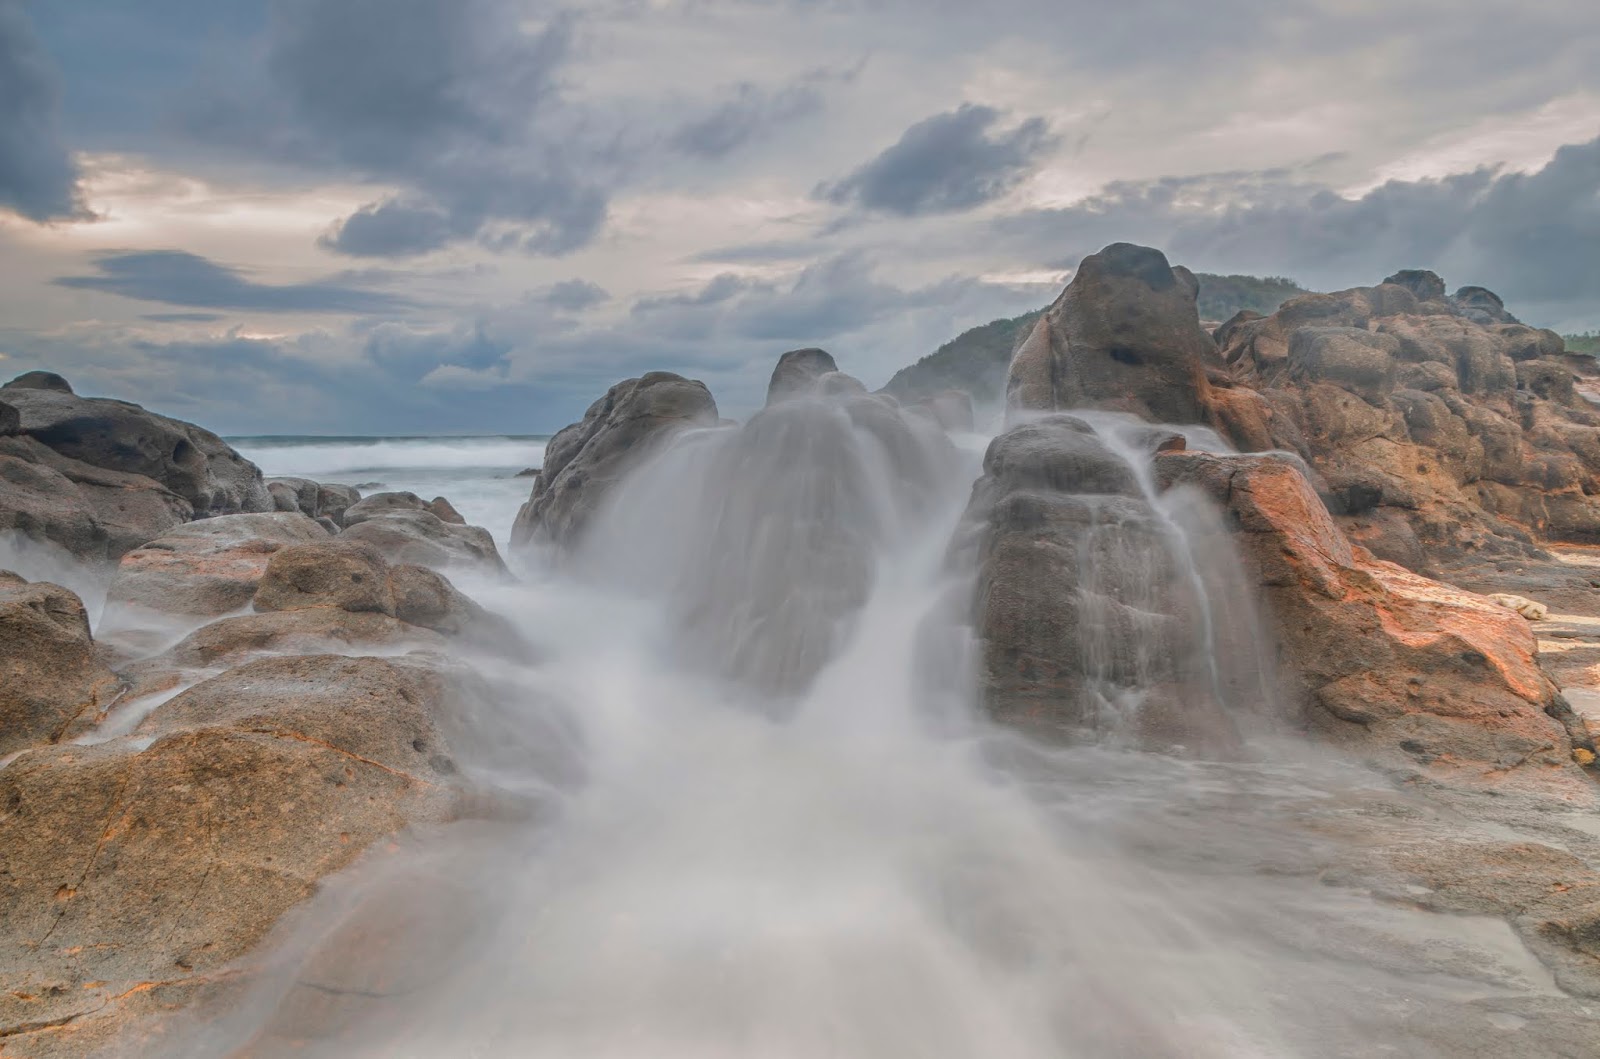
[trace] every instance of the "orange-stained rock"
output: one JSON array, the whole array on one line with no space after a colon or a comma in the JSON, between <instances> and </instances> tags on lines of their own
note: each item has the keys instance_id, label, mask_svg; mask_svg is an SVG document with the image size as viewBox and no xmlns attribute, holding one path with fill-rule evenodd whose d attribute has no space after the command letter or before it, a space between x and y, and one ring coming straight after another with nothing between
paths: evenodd
<instances>
[{"instance_id":1,"label":"orange-stained rock","mask_svg":"<svg viewBox=\"0 0 1600 1059\"><path fill-rule=\"evenodd\" d=\"M1594 751L1593 741L1535 662L1536 642L1524 618L1486 598L1422 577L1350 544L1297 465L1290 458L1268 455L1230 456L1187 452L1158 454L1155 471L1164 488L1195 486L1226 508L1247 563L1259 576L1284 667L1307 724L1338 742L1352 745L1384 764L1484 781L1523 783L1572 779L1574 749Z\"/></svg>"},{"instance_id":2,"label":"orange-stained rock","mask_svg":"<svg viewBox=\"0 0 1600 1059\"><path fill-rule=\"evenodd\" d=\"M0 570L0 758L25 748L56 741L79 716L92 715L115 700L121 683L98 657L85 608L79 598L67 589L45 582L30 583L16 575Z\"/></svg>"}]
</instances>

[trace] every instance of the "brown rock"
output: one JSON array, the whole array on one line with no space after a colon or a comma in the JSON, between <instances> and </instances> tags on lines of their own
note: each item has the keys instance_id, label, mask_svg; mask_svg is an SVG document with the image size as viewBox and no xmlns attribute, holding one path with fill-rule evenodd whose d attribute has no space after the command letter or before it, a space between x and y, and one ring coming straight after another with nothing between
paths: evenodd
<instances>
[{"instance_id":1,"label":"brown rock","mask_svg":"<svg viewBox=\"0 0 1600 1059\"><path fill-rule=\"evenodd\" d=\"M85 608L79 598L67 589L45 582L30 583L8 572L0 572L0 758L26 748L55 741L78 716L95 714L115 699L121 683L98 657Z\"/></svg>"},{"instance_id":2,"label":"brown rock","mask_svg":"<svg viewBox=\"0 0 1600 1059\"><path fill-rule=\"evenodd\" d=\"M270 556L253 596L253 609L264 612L329 607L351 612L370 612L395 616L395 602L388 585L388 564L380 552L370 544L341 538L283 547Z\"/></svg>"},{"instance_id":3,"label":"brown rock","mask_svg":"<svg viewBox=\"0 0 1600 1059\"><path fill-rule=\"evenodd\" d=\"M249 604L273 554L285 545L327 540L327 532L309 517L296 513L226 515L187 524L124 556L107 594L109 603L183 615L219 616Z\"/></svg>"}]
</instances>

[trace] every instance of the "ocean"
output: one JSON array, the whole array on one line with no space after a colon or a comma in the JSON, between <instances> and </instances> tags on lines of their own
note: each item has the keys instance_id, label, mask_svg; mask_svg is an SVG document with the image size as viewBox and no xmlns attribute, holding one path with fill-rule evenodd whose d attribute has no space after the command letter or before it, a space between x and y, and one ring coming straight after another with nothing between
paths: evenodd
<instances>
[{"instance_id":1,"label":"ocean","mask_svg":"<svg viewBox=\"0 0 1600 1059\"><path fill-rule=\"evenodd\" d=\"M440 437L243 436L226 438L244 457L256 463L267 477L302 477L324 483L356 486L364 496L383 491L410 491L428 501L437 496L446 496L468 522L490 530L503 552L507 546L512 525L519 506L529 498L532 477L516 477L520 471L541 466L548 435L488 435Z\"/></svg>"}]
</instances>

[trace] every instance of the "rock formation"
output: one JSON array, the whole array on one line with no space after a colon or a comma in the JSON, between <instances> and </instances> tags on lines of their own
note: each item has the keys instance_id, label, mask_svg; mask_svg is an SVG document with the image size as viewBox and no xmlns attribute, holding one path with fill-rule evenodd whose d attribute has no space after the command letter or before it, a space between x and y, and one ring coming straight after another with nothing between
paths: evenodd
<instances>
[{"instance_id":1,"label":"rock formation","mask_svg":"<svg viewBox=\"0 0 1600 1059\"><path fill-rule=\"evenodd\" d=\"M468 568L492 575L501 575L507 571L491 534L483 528L468 525L442 497L430 503L409 492L374 493L343 510L341 539L370 543L391 560L443 569ZM442 518L440 512L453 517Z\"/></svg>"},{"instance_id":2,"label":"rock formation","mask_svg":"<svg viewBox=\"0 0 1600 1059\"><path fill-rule=\"evenodd\" d=\"M120 690L120 682L98 655L85 608L74 593L50 583L30 583L11 573L0 571L0 759L26 748L56 741L80 715L95 712L113 702Z\"/></svg>"},{"instance_id":3,"label":"rock formation","mask_svg":"<svg viewBox=\"0 0 1600 1059\"><path fill-rule=\"evenodd\" d=\"M617 480L663 442L683 429L717 426L719 419L715 402L703 383L665 372L655 372L616 384L587 410L582 420L561 430L547 444L543 466L535 478L530 500L519 511L511 538L513 546L522 547L537 543L561 549L573 547Z\"/></svg>"}]
</instances>

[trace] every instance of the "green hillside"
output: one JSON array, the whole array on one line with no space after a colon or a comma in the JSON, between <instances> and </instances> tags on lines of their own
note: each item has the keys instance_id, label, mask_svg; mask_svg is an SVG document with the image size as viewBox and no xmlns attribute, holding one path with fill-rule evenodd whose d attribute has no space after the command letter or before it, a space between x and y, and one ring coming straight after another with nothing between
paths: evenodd
<instances>
[{"instance_id":1,"label":"green hillside","mask_svg":"<svg viewBox=\"0 0 1600 1059\"><path fill-rule=\"evenodd\" d=\"M1587 333L1568 335L1563 336L1565 341L1567 350L1573 352L1600 355L1600 332L1587 332Z\"/></svg>"}]
</instances>

